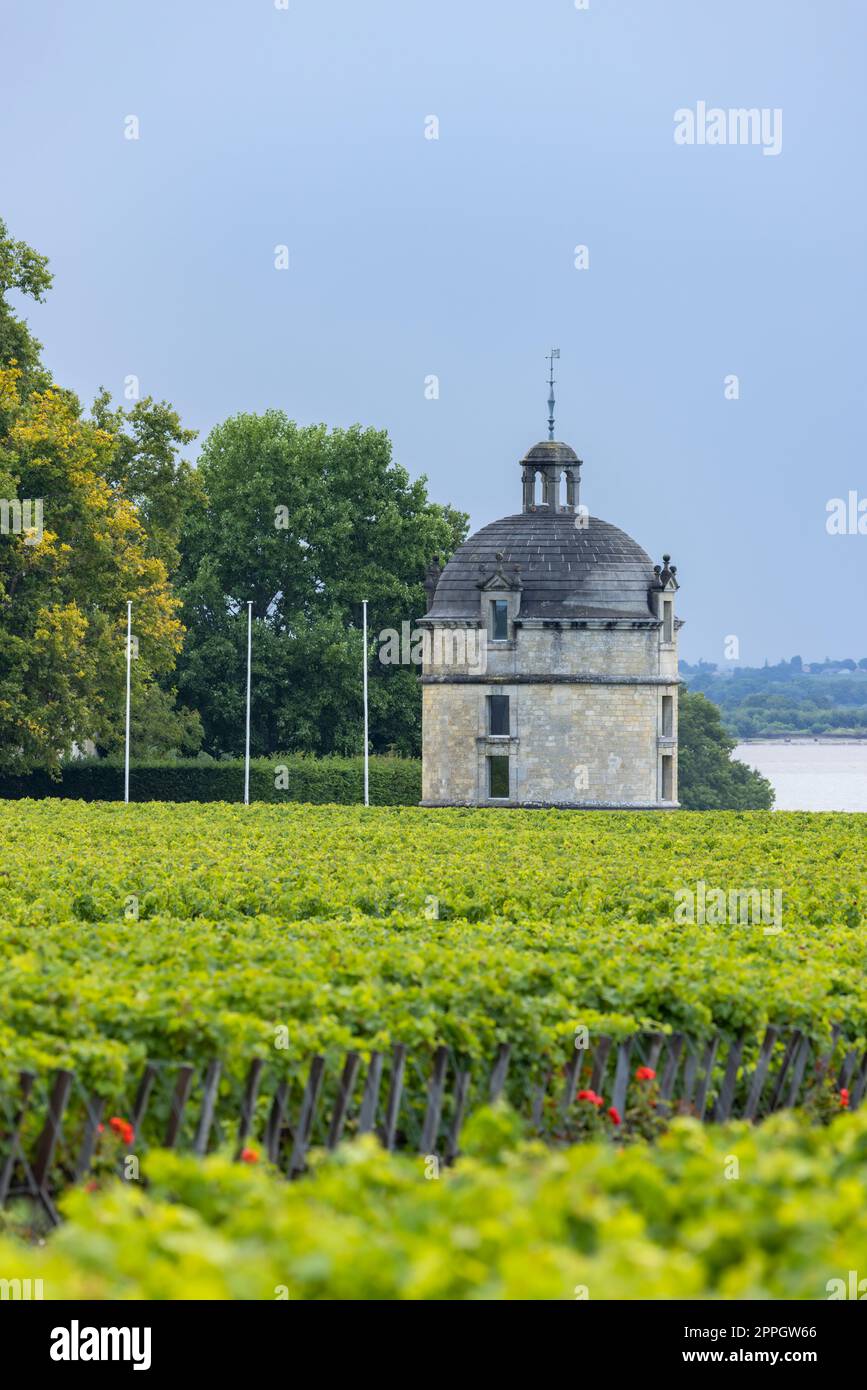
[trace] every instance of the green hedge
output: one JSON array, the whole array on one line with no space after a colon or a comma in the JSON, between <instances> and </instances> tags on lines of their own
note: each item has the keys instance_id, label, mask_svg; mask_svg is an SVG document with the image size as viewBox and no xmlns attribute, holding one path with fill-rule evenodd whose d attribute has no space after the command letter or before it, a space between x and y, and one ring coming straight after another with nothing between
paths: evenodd
<instances>
[{"instance_id":1,"label":"green hedge","mask_svg":"<svg viewBox=\"0 0 867 1390\"><path fill-rule=\"evenodd\" d=\"M250 801L354 804L363 801L363 760L359 758L313 758L276 755L251 761ZM207 762L198 760L132 763L130 773L130 798L134 801L215 802L243 801L244 765L241 759ZM124 772L122 763L106 760L80 760L66 765L59 780L53 780L47 773L37 772L21 777L0 777L0 798L32 798L57 797L95 801L123 800ZM414 759L371 757L369 768L370 802L377 805L417 805L421 796L421 762Z\"/></svg>"}]
</instances>

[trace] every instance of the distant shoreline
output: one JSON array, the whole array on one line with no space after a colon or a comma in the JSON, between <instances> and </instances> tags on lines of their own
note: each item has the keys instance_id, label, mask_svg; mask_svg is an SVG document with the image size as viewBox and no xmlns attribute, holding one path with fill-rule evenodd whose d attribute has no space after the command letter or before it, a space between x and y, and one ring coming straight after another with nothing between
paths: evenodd
<instances>
[{"instance_id":1,"label":"distant shoreline","mask_svg":"<svg viewBox=\"0 0 867 1390\"><path fill-rule=\"evenodd\" d=\"M744 737L740 738L736 735L730 736L737 739L737 746L756 744L781 743L794 745L811 746L815 744L824 745L859 745L867 743L867 735L859 736L851 734L837 736L831 735L812 736L796 735L768 735L756 737Z\"/></svg>"}]
</instances>

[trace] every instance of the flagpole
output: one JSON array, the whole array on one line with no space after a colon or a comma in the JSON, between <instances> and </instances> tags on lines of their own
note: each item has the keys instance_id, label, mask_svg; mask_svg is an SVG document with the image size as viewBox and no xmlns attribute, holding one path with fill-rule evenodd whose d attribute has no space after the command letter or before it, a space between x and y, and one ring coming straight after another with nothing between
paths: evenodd
<instances>
[{"instance_id":1,"label":"flagpole","mask_svg":"<svg viewBox=\"0 0 867 1390\"><path fill-rule=\"evenodd\" d=\"M245 772L244 787L244 804L249 805L250 761L250 735L251 713L251 661L252 639L252 601L248 601L247 667L246 708Z\"/></svg>"},{"instance_id":2,"label":"flagpole","mask_svg":"<svg viewBox=\"0 0 867 1390\"><path fill-rule=\"evenodd\" d=\"M367 611L368 601L363 599L363 694L364 716L364 802L365 806L369 806L369 786L368 713L368 653L367 630Z\"/></svg>"},{"instance_id":3,"label":"flagpole","mask_svg":"<svg viewBox=\"0 0 867 1390\"><path fill-rule=\"evenodd\" d=\"M131 684L131 654L132 650L131 617L132 601L127 602L127 641L126 664L126 714L125 737L125 787L124 798L125 804L129 802L130 743Z\"/></svg>"}]
</instances>

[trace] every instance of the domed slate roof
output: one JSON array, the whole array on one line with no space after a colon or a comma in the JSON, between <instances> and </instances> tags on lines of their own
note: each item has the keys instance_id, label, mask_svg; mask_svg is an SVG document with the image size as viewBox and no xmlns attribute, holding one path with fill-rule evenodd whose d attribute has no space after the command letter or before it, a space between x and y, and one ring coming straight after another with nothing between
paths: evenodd
<instances>
[{"instance_id":1,"label":"domed slate roof","mask_svg":"<svg viewBox=\"0 0 867 1390\"><path fill-rule=\"evenodd\" d=\"M520 464L539 465L554 464L558 463L565 466L580 466L581 462L572 447L560 441L544 440L531 447L522 460Z\"/></svg>"},{"instance_id":2,"label":"domed slate roof","mask_svg":"<svg viewBox=\"0 0 867 1390\"><path fill-rule=\"evenodd\" d=\"M507 574L517 566L521 587L520 618L577 619L595 617L646 619L653 616L647 592L657 579L651 559L637 543L616 527L596 517L584 517L584 526L577 526L574 513L539 510L507 516L484 527L461 545L442 571L427 618L436 619L478 618L480 610L480 583L501 565Z\"/></svg>"}]
</instances>

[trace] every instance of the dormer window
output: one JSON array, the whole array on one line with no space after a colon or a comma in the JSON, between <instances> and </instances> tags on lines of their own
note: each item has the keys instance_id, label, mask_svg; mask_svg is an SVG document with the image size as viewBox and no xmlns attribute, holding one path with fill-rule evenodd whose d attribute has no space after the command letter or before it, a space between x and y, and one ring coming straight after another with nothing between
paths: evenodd
<instances>
[{"instance_id":1,"label":"dormer window","mask_svg":"<svg viewBox=\"0 0 867 1390\"><path fill-rule=\"evenodd\" d=\"M666 598L663 603L663 642L668 644L673 642L674 638L673 617L673 602Z\"/></svg>"},{"instance_id":2,"label":"dormer window","mask_svg":"<svg viewBox=\"0 0 867 1390\"><path fill-rule=\"evenodd\" d=\"M514 638L512 626L520 611L522 584L519 565L514 563L506 564L503 551L496 551L493 565L483 562L478 565L482 575L476 586L480 591L480 615L484 621L489 642L497 644L505 644Z\"/></svg>"},{"instance_id":3,"label":"dormer window","mask_svg":"<svg viewBox=\"0 0 867 1390\"><path fill-rule=\"evenodd\" d=\"M492 641L508 641L508 604L507 600L492 600L490 606L490 636Z\"/></svg>"}]
</instances>

